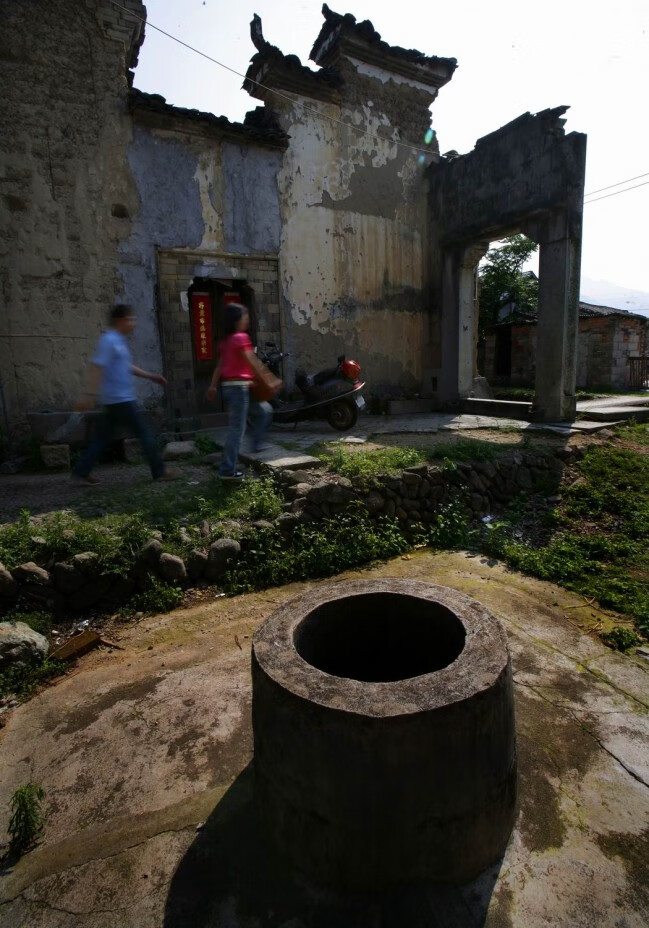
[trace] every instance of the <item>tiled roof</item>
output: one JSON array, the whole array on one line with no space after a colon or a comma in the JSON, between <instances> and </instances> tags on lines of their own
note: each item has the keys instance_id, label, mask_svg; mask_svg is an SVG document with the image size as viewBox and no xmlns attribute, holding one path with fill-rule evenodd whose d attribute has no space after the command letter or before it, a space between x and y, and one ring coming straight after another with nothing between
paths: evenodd
<instances>
[{"instance_id":1,"label":"tiled roof","mask_svg":"<svg viewBox=\"0 0 649 928\"><path fill-rule=\"evenodd\" d=\"M423 82L429 81L432 86L441 87L450 80L457 65L457 59L425 55L418 50L392 46L385 42L369 20L358 23L353 15L335 13L324 2L322 11L325 21L309 55L317 64L326 65L335 59L337 45L364 60L418 78Z\"/></svg>"},{"instance_id":2,"label":"tiled roof","mask_svg":"<svg viewBox=\"0 0 649 928\"><path fill-rule=\"evenodd\" d=\"M222 134L253 142L257 142L275 147L286 148L288 141L288 136L275 120L272 113L261 106L246 114L244 123L232 122L224 116L217 116L211 113L175 106L167 103L165 98L159 95L145 93L137 89L131 89L129 99L129 106L132 111L156 114L182 120L189 120L210 130L215 130Z\"/></svg>"}]
</instances>

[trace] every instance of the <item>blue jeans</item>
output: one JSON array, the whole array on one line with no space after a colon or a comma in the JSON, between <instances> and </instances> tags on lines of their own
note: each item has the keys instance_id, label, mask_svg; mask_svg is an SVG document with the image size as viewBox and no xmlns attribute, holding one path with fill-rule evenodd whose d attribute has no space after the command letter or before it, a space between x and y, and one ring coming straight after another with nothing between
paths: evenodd
<instances>
[{"instance_id":1,"label":"blue jeans","mask_svg":"<svg viewBox=\"0 0 649 928\"><path fill-rule=\"evenodd\" d=\"M246 422L249 415L252 422L252 450L256 451L260 446L264 436L272 421L272 408L268 402L259 403L250 398L248 384L231 384L221 386L223 400L228 416L228 425L222 461L218 472L223 476L231 476L236 472L239 452L246 428Z\"/></svg>"},{"instance_id":2,"label":"blue jeans","mask_svg":"<svg viewBox=\"0 0 649 928\"><path fill-rule=\"evenodd\" d=\"M145 417L135 402L123 402L104 406L104 411L99 430L95 437L79 460L74 469L75 476L82 477L87 477L94 465L103 454L117 429L125 427L137 437L141 444L154 480L164 475L165 467Z\"/></svg>"}]
</instances>

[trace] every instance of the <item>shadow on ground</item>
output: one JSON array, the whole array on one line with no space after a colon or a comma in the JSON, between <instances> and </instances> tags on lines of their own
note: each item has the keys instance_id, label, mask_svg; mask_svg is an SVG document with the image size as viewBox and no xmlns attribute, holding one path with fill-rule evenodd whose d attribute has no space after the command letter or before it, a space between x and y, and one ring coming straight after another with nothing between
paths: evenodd
<instances>
[{"instance_id":1,"label":"shadow on ground","mask_svg":"<svg viewBox=\"0 0 649 928\"><path fill-rule=\"evenodd\" d=\"M490 899L497 880L501 862L487 870L471 883L461 887L439 885L403 891L379 897L356 896L343 898L326 892L310 890L291 881L280 868L276 856L264 845L253 796L254 774L251 763L242 772L216 807L179 864L171 883L165 907L164 928L333 928L458 928L481 928L485 923Z\"/></svg>"}]
</instances>

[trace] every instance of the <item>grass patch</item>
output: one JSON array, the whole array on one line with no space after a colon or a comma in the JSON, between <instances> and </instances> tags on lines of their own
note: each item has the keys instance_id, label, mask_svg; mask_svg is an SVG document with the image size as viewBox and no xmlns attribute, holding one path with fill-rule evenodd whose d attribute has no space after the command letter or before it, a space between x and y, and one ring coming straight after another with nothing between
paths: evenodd
<instances>
[{"instance_id":1,"label":"grass patch","mask_svg":"<svg viewBox=\"0 0 649 928\"><path fill-rule=\"evenodd\" d=\"M27 696L32 694L37 688L56 676L60 676L65 670L66 666L63 662L48 658L40 662L30 662L11 664L0 675L0 697L14 694L18 696Z\"/></svg>"},{"instance_id":2,"label":"grass patch","mask_svg":"<svg viewBox=\"0 0 649 928\"><path fill-rule=\"evenodd\" d=\"M525 443L514 442L496 443L465 438L458 439L436 444L429 448L407 447L386 447L369 450L350 450L340 445L330 446L313 446L310 452L326 463L330 471L348 478L365 478L368 484L371 479L381 475L395 475L408 468L425 462L440 461L451 471L457 463L494 460L514 450L520 450L525 447Z\"/></svg>"},{"instance_id":3,"label":"grass patch","mask_svg":"<svg viewBox=\"0 0 649 928\"><path fill-rule=\"evenodd\" d=\"M630 420L626 425L616 428L616 434L619 439L639 445L649 446L649 425L645 423L640 423Z\"/></svg>"},{"instance_id":4,"label":"grass patch","mask_svg":"<svg viewBox=\"0 0 649 928\"><path fill-rule=\"evenodd\" d=\"M162 530L165 537L165 547L172 553L181 553L188 545L179 540L180 514L190 521L201 522L204 518L214 522L234 518L246 520L273 519L281 513L283 500L272 478L266 477L259 480L250 480L231 487L217 480L208 486L209 492L201 496L194 493L190 501L180 507L172 495L169 499L169 507L163 514L158 506L148 508L147 499L133 493L129 512L85 519L71 513L56 513L33 524L27 511L23 511L17 521L0 528L0 561L10 570L19 564L34 560L39 564L49 560L64 561L82 552L93 551L98 554L100 571L117 576L125 576L132 566L135 555L156 529Z\"/></svg>"},{"instance_id":5,"label":"grass patch","mask_svg":"<svg viewBox=\"0 0 649 928\"><path fill-rule=\"evenodd\" d=\"M425 457L422 452L414 448L387 447L368 451L352 451L338 444L333 447L314 449L314 454L327 464L328 468L332 471L347 478L358 477L372 478L381 474L394 474L425 461Z\"/></svg>"},{"instance_id":6,"label":"grass patch","mask_svg":"<svg viewBox=\"0 0 649 928\"><path fill-rule=\"evenodd\" d=\"M151 535L142 515L124 516L109 516L90 521L86 521L66 513L57 513L39 522L37 526L31 524L28 511L23 511L17 521L0 529L0 559L8 570L26 561L65 560L77 554L89 551L97 552L101 571L123 577L132 565L134 554Z\"/></svg>"},{"instance_id":7,"label":"grass patch","mask_svg":"<svg viewBox=\"0 0 649 928\"><path fill-rule=\"evenodd\" d=\"M535 395L535 391L534 387L524 387L504 386L502 387L496 387L492 388L493 398L499 400L507 400L525 402L529 402L533 401Z\"/></svg>"},{"instance_id":8,"label":"grass patch","mask_svg":"<svg viewBox=\"0 0 649 928\"><path fill-rule=\"evenodd\" d=\"M423 452L428 461L447 460L453 462L463 462L468 463L481 461L494 460L516 450L524 450L526 446L525 438L522 442L507 442L499 443L466 438L460 438L454 441L444 442L437 444Z\"/></svg>"},{"instance_id":9,"label":"grass patch","mask_svg":"<svg viewBox=\"0 0 649 928\"><path fill-rule=\"evenodd\" d=\"M542 543L517 539L516 531L521 515L514 505L502 521L491 524L485 532L483 546L488 553L502 558L514 568L594 598L601 604L633 617L640 632L649 636L649 456L611 445L590 448L578 467L582 478L564 491L563 501L559 509L544 516L547 539Z\"/></svg>"},{"instance_id":10,"label":"grass patch","mask_svg":"<svg viewBox=\"0 0 649 928\"><path fill-rule=\"evenodd\" d=\"M166 584L151 575L148 588L132 597L126 605L120 609L119 614L124 618L130 618L139 612L148 615L160 614L174 610L181 604L183 597L183 591L178 587Z\"/></svg>"}]
</instances>

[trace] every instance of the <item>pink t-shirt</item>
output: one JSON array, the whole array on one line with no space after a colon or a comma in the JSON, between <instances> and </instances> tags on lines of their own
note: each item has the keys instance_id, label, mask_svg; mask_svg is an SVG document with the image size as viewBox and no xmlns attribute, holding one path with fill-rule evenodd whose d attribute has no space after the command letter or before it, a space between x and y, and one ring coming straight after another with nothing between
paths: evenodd
<instances>
[{"instance_id":1,"label":"pink t-shirt","mask_svg":"<svg viewBox=\"0 0 649 928\"><path fill-rule=\"evenodd\" d=\"M219 345L220 363L220 380L253 380L254 376L250 365L243 352L254 350L248 332L238 332L232 334L221 341Z\"/></svg>"}]
</instances>

